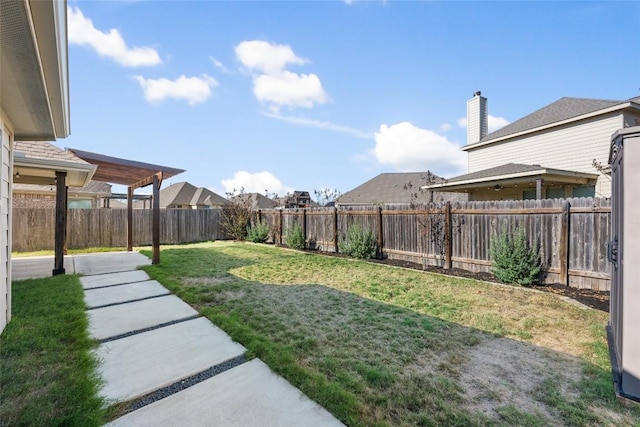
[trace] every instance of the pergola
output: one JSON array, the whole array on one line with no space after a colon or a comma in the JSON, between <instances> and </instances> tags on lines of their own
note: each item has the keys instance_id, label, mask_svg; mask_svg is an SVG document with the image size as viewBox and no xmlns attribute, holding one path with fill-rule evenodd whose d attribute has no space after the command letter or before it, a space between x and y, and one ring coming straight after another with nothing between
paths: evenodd
<instances>
[{"instance_id":1,"label":"pergola","mask_svg":"<svg viewBox=\"0 0 640 427\"><path fill-rule=\"evenodd\" d=\"M97 167L92 179L98 181L124 185L128 186L127 197L127 220L128 224L127 231L127 251L132 251L133 243L133 193L135 189L153 185L152 212L153 217L152 224L153 255L152 264L159 264L160 224L159 192L163 179L172 177L185 171L185 170L156 165L103 155L71 148L66 149L79 158ZM56 256L58 252L58 243L56 238Z\"/></svg>"}]
</instances>

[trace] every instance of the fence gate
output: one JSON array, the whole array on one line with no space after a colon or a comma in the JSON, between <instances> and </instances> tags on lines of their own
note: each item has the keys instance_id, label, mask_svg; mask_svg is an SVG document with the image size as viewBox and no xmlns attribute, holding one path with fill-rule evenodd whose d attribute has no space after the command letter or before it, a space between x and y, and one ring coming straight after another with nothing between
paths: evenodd
<instances>
[{"instance_id":1,"label":"fence gate","mask_svg":"<svg viewBox=\"0 0 640 427\"><path fill-rule=\"evenodd\" d=\"M609 325L606 328L616 394L621 397L640 401L640 198L638 192L640 185L640 126L620 130L613 135L609 159L612 177L612 239L608 244L608 260L612 263Z\"/></svg>"}]
</instances>

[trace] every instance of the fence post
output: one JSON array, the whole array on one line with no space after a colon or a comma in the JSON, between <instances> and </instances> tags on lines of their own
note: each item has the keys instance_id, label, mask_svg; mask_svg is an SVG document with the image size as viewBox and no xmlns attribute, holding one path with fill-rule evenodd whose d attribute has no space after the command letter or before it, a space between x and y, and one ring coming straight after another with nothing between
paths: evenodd
<instances>
[{"instance_id":1,"label":"fence post","mask_svg":"<svg viewBox=\"0 0 640 427\"><path fill-rule=\"evenodd\" d=\"M282 219L283 214L283 210L281 209L277 212L279 212L278 219L278 241L281 246L283 243L283 217Z\"/></svg>"},{"instance_id":2,"label":"fence post","mask_svg":"<svg viewBox=\"0 0 640 427\"><path fill-rule=\"evenodd\" d=\"M334 221L333 227L334 243L334 253L338 253L339 249L338 232L338 208L334 206L334 213L333 211Z\"/></svg>"},{"instance_id":3,"label":"fence post","mask_svg":"<svg viewBox=\"0 0 640 427\"><path fill-rule=\"evenodd\" d=\"M444 242L445 247L444 248L445 261L444 268L447 269L452 269L452 229L451 224L452 220L451 213L451 205L449 201L446 201L445 207Z\"/></svg>"},{"instance_id":4,"label":"fence post","mask_svg":"<svg viewBox=\"0 0 640 427\"><path fill-rule=\"evenodd\" d=\"M377 230L378 238L378 257L379 259L383 259L383 249L384 245L383 236L383 232L382 211L382 207L378 206L377 214L378 224Z\"/></svg>"},{"instance_id":5,"label":"fence post","mask_svg":"<svg viewBox=\"0 0 640 427\"><path fill-rule=\"evenodd\" d=\"M570 204L566 199L563 203L561 217L559 258L560 276L560 283L569 286L569 245L570 241L569 237L570 227Z\"/></svg>"},{"instance_id":6,"label":"fence post","mask_svg":"<svg viewBox=\"0 0 640 427\"><path fill-rule=\"evenodd\" d=\"M302 228L304 240L304 248L308 247L307 246L307 221L306 210L304 207L302 210Z\"/></svg>"}]
</instances>

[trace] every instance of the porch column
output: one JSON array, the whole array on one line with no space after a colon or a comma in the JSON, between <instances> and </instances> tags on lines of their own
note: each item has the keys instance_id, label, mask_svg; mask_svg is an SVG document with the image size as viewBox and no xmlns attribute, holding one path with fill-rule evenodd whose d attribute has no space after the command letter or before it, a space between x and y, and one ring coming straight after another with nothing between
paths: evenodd
<instances>
[{"instance_id":1,"label":"porch column","mask_svg":"<svg viewBox=\"0 0 640 427\"><path fill-rule=\"evenodd\" d=\"M64 254L66 243L67 204L66 177L66 172L62 172L56 171L56 212L55 223L54 262L54 268L52 272L53 275L65 274L64 261Z\"/></svg>"},{"instance_id":2,"label":"porch column","mask_svg":"<svg viewBox=\"0 0 640 427\"><path fill-rule=\"evenodd\" d=\"M536 198L537 200L541 200L542 198L542 191L543 179L541 178L537 178L536 181Z\"/></svg>"}]
</instances>

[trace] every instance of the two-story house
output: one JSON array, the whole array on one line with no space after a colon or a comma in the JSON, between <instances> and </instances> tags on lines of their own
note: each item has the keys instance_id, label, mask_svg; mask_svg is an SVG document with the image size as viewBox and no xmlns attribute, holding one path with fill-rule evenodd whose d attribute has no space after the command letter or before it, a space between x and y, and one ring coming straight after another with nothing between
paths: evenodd
<instances>
[{"instance_id":1,"label":"two-story house","mask_svg":"<svg viewBox=\"0 0 640 427\"><path fill-rule=\"evenodd\" d=\"M477 91L467 104L467 145L461 148L468 153L468 173L424 188L440 191L451 191L468 193L470 200L513 200L596 196L607 197L611 196L611 181L606 169L599 165L606 165L612 136L618 129L640 125L640 97L623 100L606 100L564 97L494 132L487 134L488 115L487 100Z\"/></svg>"}]
</instances>

